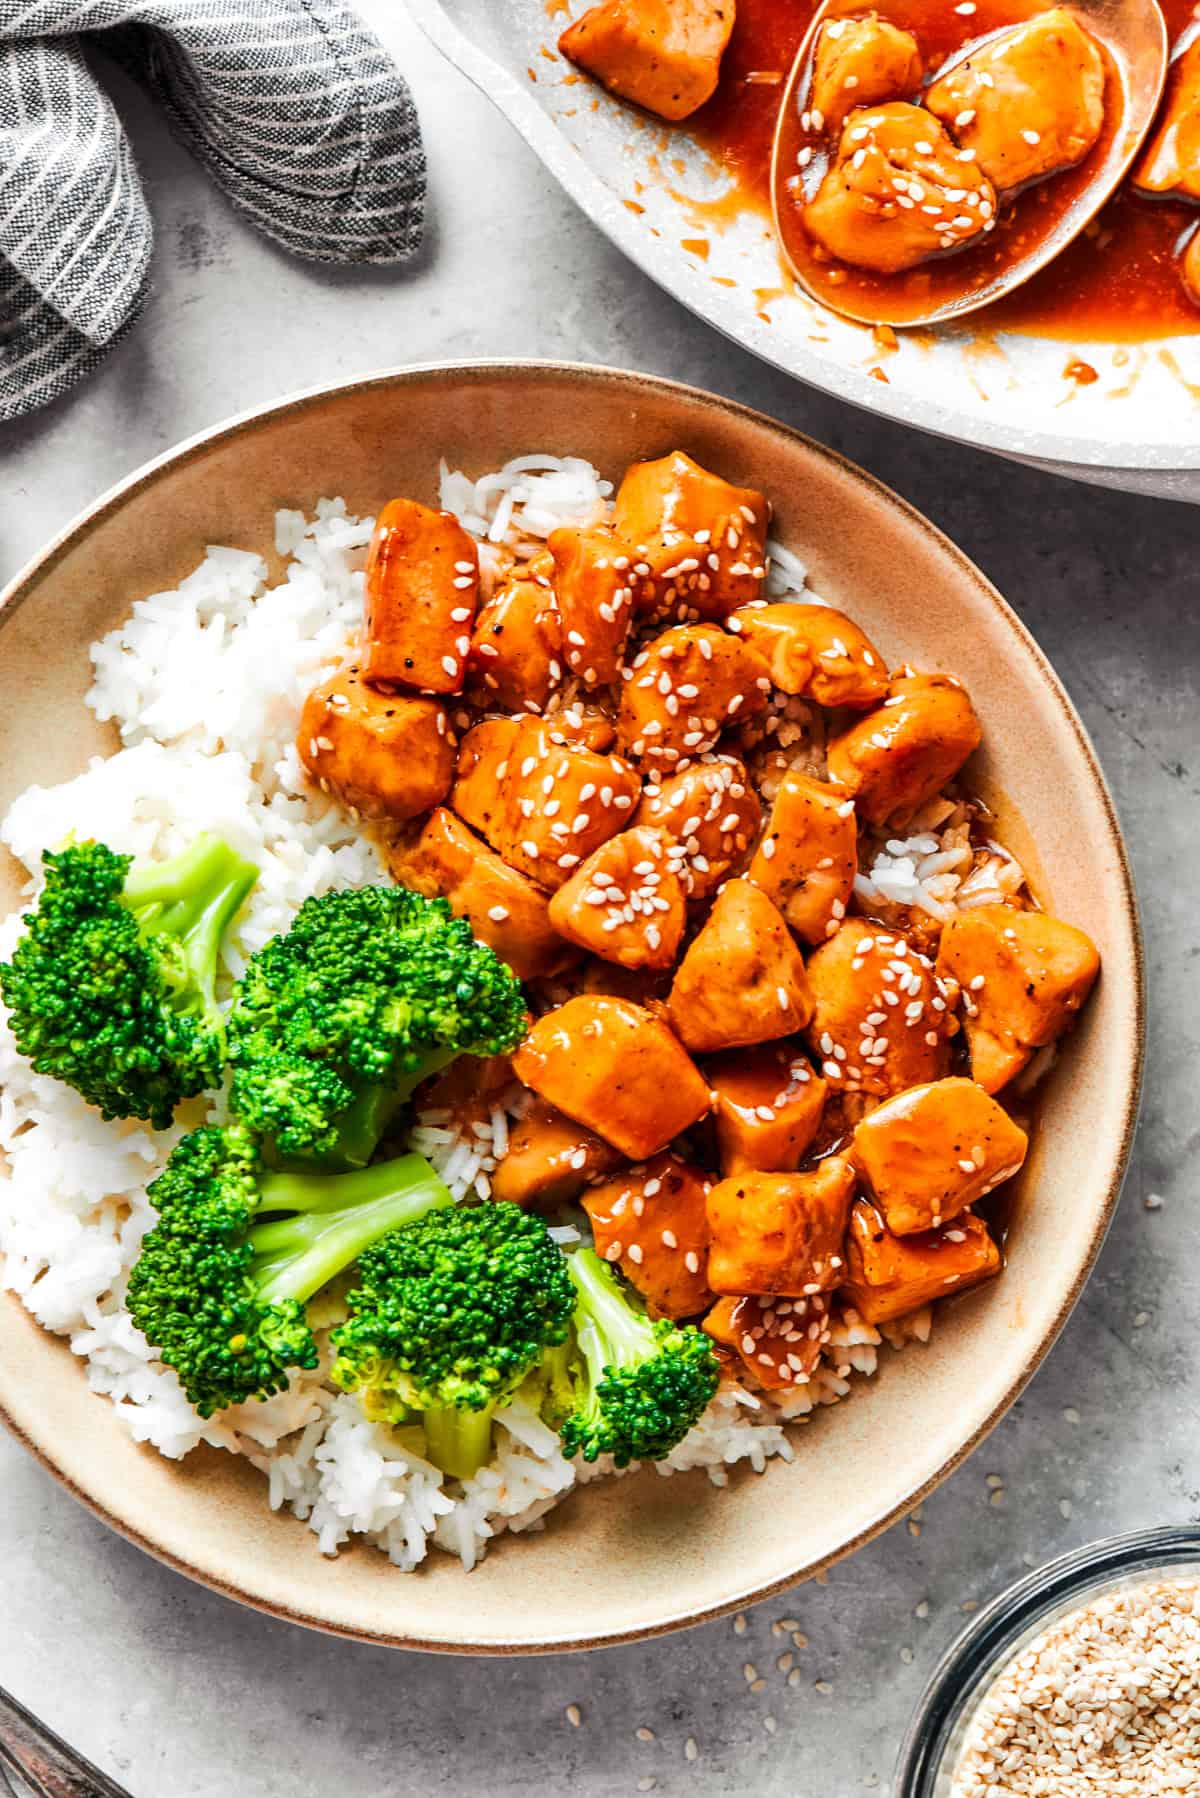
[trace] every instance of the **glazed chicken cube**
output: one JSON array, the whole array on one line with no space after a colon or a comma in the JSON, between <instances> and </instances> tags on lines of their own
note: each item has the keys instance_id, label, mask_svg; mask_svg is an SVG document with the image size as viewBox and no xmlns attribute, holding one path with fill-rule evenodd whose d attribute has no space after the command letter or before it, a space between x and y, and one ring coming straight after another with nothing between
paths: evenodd
<instances>
[{"instance_id":1,"label":"glazed chicken cube","mask_svg":"<svg viewBox=\"0 0 1200 1798\"><path fill-rule=\"evenodd\" d=\"M668 859L682 880L687 894L694 899L706 898L743 861L759 829L762 809L743 763L731 755L710 755L672 774L661 777L645 787L634 823L655 828L668 838Z\"/></svg>"},{"instance_id":2,"label":"glazed chicken cube","mask_svg":"<svg viewBox=\"0 0 1200 1798\"><path fill-rule=\"evenodd\" d=\"M554 586L561 626L564 659L569 669L588 687L608 685L617 680L634 605L630 553L613 531L604 525L586 529L566 527L551 532L547 542L555 564Z\"/></svg>"},{"instance_id":3,"label":"glazed chicken cube","mask_svg":"<svg viewBox=\"0 0 1200 1798\"><path fill-rule=\"evenodd\" d=\"M736 637L710 625L687 625L667 629L636 656L623 682L617 721L618 746L623 753L663 773L711 749L728 725L761 712L767 705L771 684L766 666L759 656Z\"/></svg>"},{"instance_id":4,"label":"glazed chicken cube","mask_svg":"<svg viewBox=\"0 0 1200 1798\"><path fill-rule=\"evenodd\" d=\"M882 657L861 629L842 613L829 606L779 602L743 608L728 622L765 661L775 687L788 694L806 697L823 706L862 709L878 704L887 694L888 672Z\"/></svg>"},{"instance_id":5,"label":"glazed chicken cube","mask_svg":"<svg viewBox=\"0 0 1200 1798\"><path fill-rule=\"evenodd\" d=\"M543 712L563 675L561 632L552 589L546 577L534 578L524 571L509 578L479 612L472 634L467 681L468 697L481 706L519 712Z\"/></svg>"},{"instance_id":6,"label":"glazed chicken cube","mask_svg":"<svg viewBox=\"0 0 1200 1798\"><path fill-rule=\"evenodd\" d=\"M614 500L613 527L633 549L639 585L636 606L658 618L723 620L731 611L759 597L766 572L766 537L770 506L762 492L737 487L705 469L681 451L657 460L633 464L627 471Z\"/></svg>"},{"instance_id":7,"label":"glazed chicken cube","mask_svg":"<svg viewBox=\"0 0 1200 1798\"><path fill-rule=\"evenodd\" d=\"M989 229L995 214L995 189L973 161L967 161L941 126L924 108L897 102L851 114L842 130L835 159L812 200L803 208L802 221L807 234L836 260L889 275L911 268L933 255L962 247Z\"/></svg>"},{"instance_id":8,"label":"glazed chicken cube","mask_svg":"<svg viewBox=\"0 0 1200 1798\"><path fill-rule=\"evenodd\" d=\"M829 1340L829 1300L820 1293L805 1298L767 1299L751 1296L720 1298L702 1322L701 1328L732 1355L741 1366L764 1389L782 1391L806 1384Z\"/></svg>"},{"instance_id":9,"label":"glazed chicken cube","mask_svg":"<svg viewBox=\"0 0 1200 1798\"><path fill-rule=\"evenodd\" d=\"M508 863L550 891L558 888L595 848L626 826L641 789L636 773L619 758L557 742L551 720L486 719L466 734L460 751L457 778L450 800L456 811L489 841Z\"/></svg>"},{"instance_id":10,"label":"glazed chicken cube","mask_svg":"<svg viewBox=\"0 0 1200 1798\"><path fill-rule=\"evenodd\" d=\"M666 969L673 965L686 922L686 899L683 884L667 858L668 841L662 833L647 827L634 827L613 837L594 852L551 898L549 910L550 922L561 936L600 957L631 969Z\"/></svg>"},{"instance_id":11,"label":"glazed chicken cube","mask_svg":"<svg viewBox=\"0 0 1200 1798\"><path fill-rule=\"evenodd\" d=\"M924 104L951 130L963 150L974 153L976 166L1000 191L1012 189L1078 163L1096 144L1103 126L1106 76L1103 58L1095 40L1066 8L1055 7L994 36L955 63L928 88Z\"/></svg>"},{"instance_id":12,"label":"glazed chicken cube","mask_svg":"<svg viewBox=\"0 0 1200 1798\"><path fill-rule=\"evenodd\" d=\"M1172 195L1200 201L1200 35L1196 35L1170 64L1162 106L1154 129L1131 173L1132 185L1148 193Z\"/></svg>"},{"instance_id":13,"label":"glazed chicken cube","mask_svg":"<svg viewBox=\"0 0 1200 1798\"><path fill-rule=\"evenodd\" d=\"M819 944L837 930L850 900L857 868L857 827L854 803L845 793L796 770L789 770L780 782L767 826L749 869L749 878L776 903L790 927L809 944Z\"/></svg>"},{"instance_id":14,"label":"glazed chicken cube","mask_svg":"<svg viewBox=\"0 0 1200 1798\"><path fill-rule=\"evenodd\" d=\"M688 948L672 986L669 1003L672 1022L685 1045L694 1052L705 1053L778 1039L802 1029L812 1013L812 997L802 957L773 901L747 880L734 878L721 889L702 929Z\"/></svg>"},{"instance_id":15,"label":"glazed chicken cube","mask_svg":"<svg viewBox=\"0 0 1200 1798\"><path fill-rule=\"evenodd\" d=\"M865 716L829 745L827 764L830 779L854 796L858 815L868 823L902 829L958 772L983 739L980 725L964 686L952 675L906 673L892 679L884 705Z\"/></svg>"},{"instance_id":16,"label":"glazed chicken cube","mask_svg":"<svg viewBox=\"0 0 1200 1798\"><path fill-rule=\"evenodd\" d=\"M297 738L298 755L309 776L325 791L367 819L408 820L444 800L453 779L456 748L443 705L433 698L386 693L365 683L360 665L345 665L309 693L303 706Z\"/></svg>"},{"instance_id":17,"label":"glazed chicken cube","mask_svg":"<svg viewBox=\"0 0 1200 1798\"><path fill-rule=\"evenodd\" d=\"M467 920L475 936L495 950L522 982L557 973L577 957L552 927L546 894L536 884L506 863L448 809L438 806L430 816L416 842L389 852L390 869L399 883L429 897L445 896L454 914Z\"/></svg>"},{"instance_id":18,"label":"glazed chicken cube","mask_svg":"<svg viewBox=\"0 0 1200 1798\"><path fill-rule=\"evenodd\" d=\"M943 1078L949 1072L950 1038L956 1031L957 987L938 978L931 963L900 935L851 916L832 938L814 952L806 965L815 1007L805 1035L833 1094L845 1091L887 1095Z\"/></svg>"},{"instance_id":19,"label":"glazed chicken cube","mask_svg":"<svg viewBox=\"0 0 1200 1798\"><path fill-rule=\"evenodd\" d=\"M938 972L957 981L962 988L964 1020L973 1078L989 1092L996 1092L1026 1065L1034 1049L1050 1044L1070 1026L1086 1000L1099 973L1100 957L1095 945L1083 931L1041 912L994 904L960 911L943 929L938 959Z\"/></svg>"},{"instance_id":20,"label":"glazed chicken cube","mask_svg":"<svg viewBox=\"0 0 1200 1798\"><path fill-rule=\"evenodd\" d=\"M453 515L403 498L388 502L379 514L366 561L364 674L368 682L399 685L435 693L458 693L463 684L478 598L479 576L477 546Z\"/></svg>"},{"instance_id":21,"label":"glazed chicken cube","mask_svg":"<svg viewBox=\"0 0 1200 1798\"><path fill-rule=\"evenodd\" d=\"M640 780L634 770L620 757L555 742L553 726L529 719L519 725L507 776L512 799L513 860L542 885L556 888L603 842L626 827L640 796Z\"/></svg>"},{"instance_id":22,"label":"glazed chicken cube","mask_svg":"<svg viewBox=\"0 0 1200 1798\"><path fill-rule=\"evenodd\" d=\"M968 1212L940 1230L901 1238L889 1231L875 1206L860 1198L853 1206L846 1241L846 1276L841 1284L842 1293L864 1321L875 1326L902 1317L952 1293L964 1290L999 1273L1001 1256L982 1219Z\"/></svg>"},{"instance_id":23,"label":"glazed chicken cube","mask_svg":"<svg viewBox=\"0 0 1200 1798\"><path fill-rule=\"evenodd\" d=\"M722 1173L728 1176L750 1171L796 1172L820 1128L827 1087L795 1046L776 1042L729 1053L707 1063L705 1071L715 1096L716 1135Z\"/></svg>"},{"instance_id":24,"label":"glazed chicken cube","mask_svg":"<svg viewBox=\"0 0 1200 1798\"><path fill-rule=\"evenodd\" d=\"M553 710L547 719L551 742L603 753L612 747L616 739L615 716L609 709L597 703L583 701L577 698L569 704Z\"/></svg>"},{"instance_id":25,"label":"glazed chicken cube","mask_svg":"<svg viewBox=\"0 0 1200 1798\"><path fill-rule=\"evenodd\" d=\"M578 996L538 1019L512 1059L518 1078L554 1105L603 1137L632 1160L641 1160L658 1152L707 1113L711 1105L708 1084L671 1031L648 1011L623 999L600 996Z\"/></svg>"},{"instance_id":26,"label":"glazed chicken cube","mask_svg":"<svg viewBox=\"0 0 1200 1798\"><path fill-rule=\"evenodd\" d=\"M817 41L808 106L821 116L817 130L838 131L851 110L915 94L922 80L923 64L917 41L913 35L872 12L860 18L833 18L822 25Z\"/></svg>"},{"instance_id":27,"label":"glazed chicken cube","mask_svg":"<svg viewBox=\"0 0 1200 1798\"><path fill-rule=\"evenodd\" d=\"M852 1165L842 1157L831 1156L807 1173L746 1173L721 1181L709 1192L707 1204L711 1241L708 1266L709 1285L717 1294L807 1296L837 1287L845 1277L844 1241L856 1180Z\"/></svg>"},{"instance_id":28,"label":"glazed chicken cube","mask_svg":"<svg viewBox=\"0 0 1200 1798\"><path fill-rule=\"evenodd\" d=\"M561 53L596 77L607 89L670 122L682 120L701 107L717 87L720 64L734 24L735 0L600 0L562 33L557 43Z\"/></svg>"},{"instance_id":29,"label":"glazed chicken cube","mask_svg":"<svg viewBox=\"0 0 1200 1798\"><path fill-rule=\"evenodd\" d=\"M581 1201L592 1223L596 1252L616 1264L644 1297L650 1316L676 1319L694 1316L712 1302L706 1274L709 1240L706 1201L712 1183L702 1170L665 1152L589 1190Z\"/></svg>"},{"instance_id":30,"label":"glazed chicken cube","mask_svg":"<svg viewBox=\"0 0 1200 1798\"><path fill-rule=\"evenodd\" d=\"M503 855L508 835L508 797L507 776L520 725L518 720L510 718L488 718L473 727L464 737L458 753L456 776L451 794L451 804L456 812Z\"/></svg>"},{"instance_id":31,"label":"glazed chicken cube","mask_svg":"<svg viewBox=\"0 0 1200 1798\"><path fill-rule=\"evenodd\" d=\"M856 1126L852 1156L891 1232L905 1236L939 1227L1018 1172L1024 1162L1028 1143L1026 1134L973 1080L949 1078L905 1091L886 1101Z\"/></svg>"},{"instance_id":32,"label":"glazed chicken cube","mask_svg":"<svg viewBox=\"0 0 1200 1798\"><path fill-rule=\"evenodd\" d=\"M605 1176L619 1164L619 1154L610 1144L542 1099L535 1097L522 1118L510 1126L508 1145L492 1176L492 1198L515 1203L527 1208L551 1211L574 1200L592 1178Z\"/></svg>"}]
</instances>

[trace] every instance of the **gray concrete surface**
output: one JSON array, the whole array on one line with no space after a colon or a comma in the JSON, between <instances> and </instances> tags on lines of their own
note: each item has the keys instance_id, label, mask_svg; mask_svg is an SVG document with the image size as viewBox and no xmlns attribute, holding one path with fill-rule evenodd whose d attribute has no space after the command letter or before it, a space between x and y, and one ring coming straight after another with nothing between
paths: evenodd
<instances>
[{"instance_id":1,"label":"gray concrete surface","mask_svg":"<svg viewBox=\"0 0 1200 1798\"><path fill-rule=\"evenodd\" d=\"M1150 1053L1143 1121L1123 1204L1096 1276L1047 1366L992 1439L927 1504L919 1525L902 1525L830 1575L750 1614L743 1636L727 1620L653 1644L577 1657L505 1662L413 1657L320 1638L248 1613L161 1568L109 1533L7 1440L0 1440L0 1681L144 1798L419 1798L444 1791L498 1798L572 1790L585 1798L640 1792L830 1798L886 1787L897 1740L928 1671L972 1605L1037 1560L1114 1529L1200 1517L1200 1457L1195 1446L1200 1222L1192 1205L1198 1136L1195 1095L1200 939L1196 924L1200 522L1190 509L1075 486L874 422L791 385L693 322L616 256L488 108L377 0L374 9L412 77L428 140L433 228L425 264L407 277L303 269L249 235L130 89L119 88L159 221L154 296L142 325L89 385L52 410L0 435L0 576L4 577L108 483L193 430L288 389L402 360L494 354L584 358L667 373L755 404L848 453L924 509L981 563L1041 639L1092 729L1120 806L1140 883L1149 947ZM792 1644L772 1631L783 1615L798 1618L810 1645L796 1652L796 1686L775 1665Z\"/></svg>"}]
</instances>

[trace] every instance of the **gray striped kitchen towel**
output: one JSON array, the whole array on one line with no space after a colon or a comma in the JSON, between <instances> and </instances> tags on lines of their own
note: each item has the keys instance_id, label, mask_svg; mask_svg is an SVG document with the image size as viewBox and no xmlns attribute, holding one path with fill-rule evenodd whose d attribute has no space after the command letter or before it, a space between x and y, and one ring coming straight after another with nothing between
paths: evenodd
<instances>
[{"instance_id":1,"label":"gray striped kitchen towel","mask_svg":"<svg viewBox=\"0 0 1200 1798\"><path fill-rule=\"evenodd\" d=\"M426 171L416 116L407 87L379 42L339 0L0 0L0 420L12 419L52 400L92 367L134 322L144 302L154 231L129 144L84 44L98 48L136 76L160 102L173 130L256 228L299 256L334 262L403 262L420 246Z\"/></svg>"}]
</instances>

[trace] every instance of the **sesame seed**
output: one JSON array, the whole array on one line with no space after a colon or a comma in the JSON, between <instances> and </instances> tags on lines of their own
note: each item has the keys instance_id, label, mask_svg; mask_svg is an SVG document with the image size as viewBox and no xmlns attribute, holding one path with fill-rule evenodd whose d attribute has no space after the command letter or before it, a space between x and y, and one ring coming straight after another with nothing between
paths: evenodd
<instances>
[{"instance_id":1,"label":"sesame seed","mask_svg":"<svg viewBox=\"0 0 1200 1798\"><path fill-rule=\"evenodd\" d=\"M580 1728L582 1721L582 1714L579 1705L575 1703L567 1704L565 1711L566 1720L575 1728Z\"/></svg>"},{"instance_id":2,"label":"sesame seed","mask_svg":"<svg viewBox=\"0 0 1200 1798\"><path fill-rule=\"evenodd\" d=\"M699 1258L696 1252L689 1250L685 1255L684 1260L687 1271L694 1274L699 1272Z\"/></svg>"}]
</instances>

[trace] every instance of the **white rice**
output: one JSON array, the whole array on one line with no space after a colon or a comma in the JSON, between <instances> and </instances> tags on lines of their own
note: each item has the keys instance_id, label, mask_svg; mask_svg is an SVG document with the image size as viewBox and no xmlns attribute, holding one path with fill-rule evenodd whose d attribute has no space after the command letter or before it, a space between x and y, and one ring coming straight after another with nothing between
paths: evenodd
<instances>
[{"instance_id":1,"label":"white rice","mask_svg":"<svg viewBox=\"0 0 1200 1798\"><path fill-rule=\"evenodd\" d=\"M361 618L363 553L374 521L350 517L337 499L319 501L311 518L288 510L277 515L275 548L286 564L276 581L259 555L215 546L180 587L134 602L127 621L92 649L95 679L87 701L98 718L115 724L122 747L71 782L22 794L0 828L0 838L29 871L29 894L39 887L41 852L75 832L144 858L169 856L201 829L216 830L259 866L260 879L226 945L225 970L230 981L310 895L382 878L381 858L338 806L304 782L293 743L304 694L351 646ZM521 1402L501 1413L495 1461L465 1486L455 1485L328 1385L321 1370L298 1375L284 1394L202 1421L187 1403L175 1375L154 1360L123 1305L128 1273L154 1216L145 1191L184 1129L224 1113L221 1095L187 1105L170 1131L102 1120L69 1089L33 1074L0 1018L0 1143L9 1176L0 1182L0 1287L12 1291L45 1328L69 1339L93 1390L110 1400L135 1439L178 1459L202 1442L247 1456L266 1478L269 1502L306 1520L326 1555L363 1536L406 1571L419 1565L431 1543L473 1566L495 1534L531 1530L574 1484L610 1471L564 1461L555 1435ZM785 1426L846 1395L853 1373L873 1373L881 1337L851 1316L835 1327L829 1351L807 1385L782 1403L728 1385L659 1473L702 1467L721 1486L731 1466L794 1454ZM611 509L611 485L580 459L531 455L477 481L443 467L440 496L487 545L494 564L532 551L557 524L603 519ZM424 1113L410 1141L440 1169L457 1196L486 1191L521 1101L514 1093L463 1137L447 1114ZM771 591L811 599L799 560L773 546ZM9 954L22 927L16 915L0 924L0 956ZM336 1302L323 1300L322 1328L336 1319ZM566 1224L554 1232L566 1244L581 1236Z\"/></svg>"},{"instance_id":2,"label":"white rice","mask_svg":"<svg viewBox=\"0 0 1200 1798\"><path fill-rule=\"evenodd\" d=\"M958 911L985 904L998 903L1021 892L1026 876L1019 862L1001 845L989 839L982 847L973 845L967 807L938 797L914 820L907 838L890 838L877 846L866 872L857 874L854 888L859 898L869 903L881 901L920 910L944 925Z\"/></svg>"}]
</instances>

